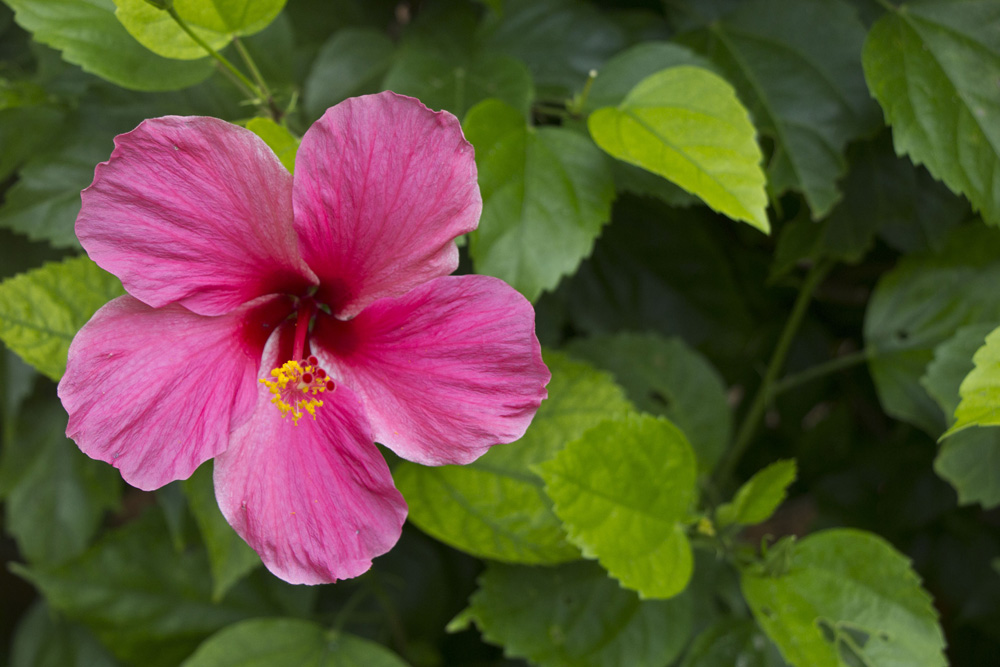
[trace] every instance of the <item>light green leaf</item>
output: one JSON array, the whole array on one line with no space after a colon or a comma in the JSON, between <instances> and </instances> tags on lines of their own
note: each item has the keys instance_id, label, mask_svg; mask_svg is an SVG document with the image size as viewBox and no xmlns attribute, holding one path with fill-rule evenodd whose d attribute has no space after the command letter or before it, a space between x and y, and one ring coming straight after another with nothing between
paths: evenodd
<instances>
[{"instance_id":1,"label":"light green leaf","mask_svg":"<svg viewBox=\"0 0 1000 667\"><path fill-rule=\"evenodd\" d=\"M268 26L282 10L286 0L172 0L173 8L197 36L217 51L237 36L254 34ZM200 59L208 56L204 48L197 44L166 11L156 8L145 0L113 0L117 8L115 15L121 23L136 40L151 51L163 57L184 60Z\"/></svg>"},{"instance_id":2,"label":"light green leaf","mask_svg":"<svg viewBox=\"0 0 1000 667\"><path fill-rule=\"evenodd\" d=\"M276 155L289 172L294 172L296 154L301 140L295 136L285 127L268 118L256 117L246 123L246 127L264 141Z\"/></svg>"},{"instance_id":3,"label":"light green leaf","mask_svg":"<svg viewBox=\"0 0 1000 667\"><path fill-rule=\"evenodd\" d=\"M691 600L687 594L670 600L640 600L635 593L621 588L593 563L578 562L551 568L510 566L491 564L480 578L480 589L472 596L467 614L474 620L487 641L503 646L505 654L512 658L524 658L541 667L660 667L671 662L682 650L691 631Z\"/></svg>"},{"instance_id":4,"label":"light green leaf","mask_svg":"<svg viewBox=\"0 0 1000 667\"><path fill-rule=\"evenodd\" d=\"M197 523L207 550L213 580L212 597L216 602L222 599L229 589L261 564L261 559L232 528L221 513L215 498L211 463L205 463L182 485L189 507Z\"/></svg>"},{"instance_id":5,"label":"light green leaf","mask_svg":"<svg viewBox=\"0 0 1000 667\"><path fill-rule=\"evenodd\" d=\"M120 476L112 467L88 458L65 435L67 416L61 405L52 400L37 402L21 409L0 457L0 498L4 499L5 530L16 539L21 553L31 563L57 564L77 556L84 551L100 526L106 511L117 508L121 494Z\"/></svg>"},{"instance_id":6,"label":"light green leaf","mask_svg":"<svg viewBox=\"0 0 1000 667\"><path fill-rule=\"evenodd\" d=\"M716 520L721 528L732 524L755 525L768 519L785 499L788 486L796 479L796 464L794 460L783 460L776 462L757 472L739 488L732 501L719 506L716 513Z\"/></svg>"},{"instance_id":7,"label":"light green leaf","mask_svg":"<svg viewBox=\"0 0 1000 667\"><path fill-rule=\"evenodd\" d=\"M933 361L928 364L926 372L920 382L927 392L938 404L946 415L953 415L960 401L959 390L963 380L974 369L973 356L977 350L982 347L987 335L995 329L993 323L979 323L959 328L954 335L935 347Z\"/></svg>"},{"instance_id":8,"label":"light green leaf","mask_svg":"<svg viewBox=\"0 0 1000 667\"><path fill-rule=\"evenodd\" d=\"M549 398L543 402L525 436L515 443L497 445L475 462L464 466L425 467L404 461L394 469L395 483L409 504L409 519L425 532L454 547L480 557L509 562L530 563L556 563L578 558L578 551L566 541L559 521L553 513L541 479L530 469L531 465L548 459L569 442L604 420L623 416L630 407L621 389L606 375L557 353L547 352L544 358L553 376L548 388Z\"/></svg>"},{"instance_id":9,"label":"light green leaf","mask_svg":"<svg viewBox=\"0 0 1000 667\"><path fill-rule=\"evenodd\" d=\"M324 43L313 63L304 87L303 105L311 117L318 118L331 106L353 95L378 92L379 84L390 66L395 46L392 41L384 32L368 28L347 28L337 32Z\"/></svg>"},{"instance_id":10,"label":"light green leaf","mask_svg":"<svg viewBox=\"0 0 1000 667\"><path fill-rule=\"evenodd\" d=\"M853 7L839 0L749 0L738 5L736 9L698 31L679 36L678 40L712 60L735 86L761 135L775 141L767 168L769 190L774 198L791 189L803 193L815 220L823 217L840 197L836 183L847 168L843 153L846 143L873 132L878 126L877 108L870 99L859 58L866 32Z\"/></svg>"},{"instance_id":11,"label":"light green leaf","mask_svg":"<svg viewBox=\"0 0 1000 667\"><path fill-rule=\"evenodd\" d=\"M712 69L712 63L688 48L671 42L643 42L618 53L600 68L592 84L585 102L584 110L589 113L601 107L619 105L633 88L646 78L666 69L684 65L692 66L704 69Z\"/></svg>"},{"instance_id":12,"label":"light green leaf","mask_svg":"<svg viewBox=\"0 0 1000 667\"><path fill-rule=\"evenodd\" d=\"M87 257L82 256L55 263L48 263L42 267L0 282L0 339L23 359L53 380L58 380L64 372L69 345L76 333L102 305L124 293L118 279L102 270Z\"/></svg>"},{"instance_id":13,"label":"light green leaf","mask_svg":"<svg viewBox=\"0 0 1000 667\"><path fill-rule=\"evenodd\" d=\"M119 663L97 639L83 626L66 620L52 610L40 599L28 610L19 623L13 639L10 657L10 667L119 667Z\"/></svg>"},{"instance_id":14,"label":"light green leaf","mask_svg":"<svg viewBox=\"0 0 1000 667\"><path fill-rule=\"evenodd\" d=\"M1000 231L978 224L956 228L940 253L920 253L905 258L891 271L883 275L876 286L868 305L864 326L866 346L871 352L869 366L883 407L890 415L917 425L936 438L947 426L945 415L920 383L937 345L952 337L961 327L971 324L1000 321L1000 293L994 288L1000 280Z\"/></svg>"},{"instance_id":15,"label":"light green leaf","mask_svg":"<svg viewBox=\"0 0 1000 667\"><path fill-rule=\"evenodd\" d=\"M326 629L309 621L284 618L247 620L227 627L206 640L195 653L182 663L182 667L270 667L280 665L297 665L313 667L406 667L406 663L380 644L348 634Z\"/></svg>"},{"instance_id":16,"label":"light green leaf","mask_svg":"<svg viewBox=\"0 0 1000 667\"><path fill-rule=\"evenodd\" d=\"M655 334L622 333L612 336L602 336L572 341L568 349L571 354L613 374L638 410L667 417L682 430L694 449L701 473L710 471L728 444L731 430L731 416L726 396L726 388L720 375L704 357L680 338L664 338Z\"/></svg>"},{"instance_id":17,"label":"light green leaf","mask_svg":"<svg viewBox=\"0 0 1000 667\"><path fill-rule=\"evenodd\" d=\"M467 60L458 62L448 54L415 47L401 50L396 54L395 61L382 82L382 87L395 92L416 97L432 109L445 109L462 118L473 105L488 98L496 98L518 110L523 117L527 115L533 94L532 80L526 66L514 58L498 54L483 54Z\"/></svg>"},{"instance_id":18,"label":"light green leaf","mask_svg":"<svg viewBox=\"0 0 1000 667\"><path fill-rule=\"evenodd\" d=\"M609 218L614 191L613 181L606 159L590 141L570 130L550 127L529 128L520 112L497 100L486 100L470 110L463 126L466 136L476 149L476 160L484 206L479 228L470 235L470 250L477 272L502 278L531 300L535 300L542 292L553 289L562 277L575 271L579 264L592 250L595 239Z\"/></svg>"},{"instance_id":19,"label":"light green leaf","mask_svg":"<svg viewBox=\"0 0 1000 667\"><path fill-rule=\"evenodd\" d=\"M1000 328L993 330L985 339L985 343L975 353L972 360L975 368L962 381L959 391L961 400L954 412L956 422L941 437L947 437L971 426L1000 426Z\"/></svg>"},{"instance_id":20,"label":"light green leaf","mask_svg":"<svg viewBox=\"0 0 1000 667\"><path fill-rule=\"evenodd\" d=\"M211 74L213 65L207 58L197 62L178 62L159 57L137 42L114 16L113 0L5 0L14 10L17 23L32 34L36 40L60 50L66 61L79 65L85 70L123 87L138 90L172 90L187 87L205 79Z\"/></svg>"},{"instance_id":21,"label":"light green leaf","mask_svg":"<svg viewBox=\"0 0 1000 667\"><path fill-rule=\"evenodd\" d=\"M667 420L644 415L628 415L624 420L604 422L571 443L551 460L536 466L546 483L546 491L553 500L555 512L564 523L570 540L580 547L585 557L594 558L625 587L637 591L641 598L670 598L683 591L692 575L693 557L685 532L685 523L696 497L696 464L693 451L681 431Z\"/></svg>"},{"instance_id":22,"label":"light green leaf","mask_svg":"<svg viewBox=\"0 0 1000 667\"><path fill-rule=\"evenodd\" d=\"M604 107L591 114L588 120L589 130L596 143L612 156L661 175L699 197L715 210L737 220L745 221L767 233L770 228L766 213L765 177L760 167L761 153L755 139L755 130L731 86L718 76L707 70L689 66L680 66L663 70L643 80L633 88L617 107Z\"/></svg>"},{"instance_id":23,"label":"light green leaf","mask_svg":"<svg viewBox=\"0 0 1000 667\"><path fill-rule=\"evenodd\" d=\"M696 637L687 652L680 667L721 667L725 666L754 667L784 667L784 663L773 644L760 631L756 624L749 620L727 618L711 626Z\"/></svg>"},{"instance_id":24,"label":"light green leaf","mask_svg":"<svg viewBox=\"0 0 1000 667\"><path fill-rule=\"evenodd\" d=\"M57 567L37 566L29 569L17 564L12 569L38 587L52 607L87 626L123 661L148 667L173 667L191 652L203 638L223 627L247 618L286 611L247 586L236 587L222 602L213 603L210 598L211 584L208 561L203 551L191 548L178 552L173 547L161 514L149 509L143 516L112 532L82 555Z\"/></svg>"},{"instance_id":25,"label":"light green leaf","mask_svg":"<svg viewBox=\"0 0 1000 667\"><path fill-rule=\"evenodd\" d=\"M892 128L896 151L909 156L956 192L964 194L987 222L1000 226L1000 182L992 176L1000 167L1000 87L983 83L1000 80L1000 43L995 28L1000 19L1000 5L990 0L941 0L900 5L873 25L863 51L864 71L872 93L881 105Z\"/></svg>"},{"instance_id":26,"label":"light green leaf","mask_svg":"<svg viewBox=\"0 0 1000 667\"><path fill-rule=\"evenodd\" d=\"M753 568L743 571L741 586L757 622L778 646L786 660L796 667L837 667L859 665L870 667L943 667L946 663L943 653L944 640L930 596L923 590L907 559L879 536L858 530L838 529L813 534L791 547L791 562L786 570L770 575Z\"/></svg>"}]
</instances>

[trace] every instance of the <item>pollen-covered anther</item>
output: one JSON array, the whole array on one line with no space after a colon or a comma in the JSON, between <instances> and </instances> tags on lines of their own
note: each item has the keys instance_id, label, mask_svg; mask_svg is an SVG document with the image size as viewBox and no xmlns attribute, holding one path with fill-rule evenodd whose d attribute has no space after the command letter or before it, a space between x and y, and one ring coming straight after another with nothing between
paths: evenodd
<instances>
[{"instance_id":1,"label":"pollen-covered anther","mask_svg":"<svg viewBox=\"0 0 1000 667\"><path fill-rule=\"evenodd\" d=\"M271 401L281 412L283 418L291 414L295 426L299 419L306 413L316 419L315 409L324 403L315 396L321 393L334 390L335 386L324 370L318 367L318 359L314 356L310 356L306 359L288 361L280 367L272 370L270 374L274 380L262 379L258 380L266 386L273 395Z\"/></svg>"}]
</instances>

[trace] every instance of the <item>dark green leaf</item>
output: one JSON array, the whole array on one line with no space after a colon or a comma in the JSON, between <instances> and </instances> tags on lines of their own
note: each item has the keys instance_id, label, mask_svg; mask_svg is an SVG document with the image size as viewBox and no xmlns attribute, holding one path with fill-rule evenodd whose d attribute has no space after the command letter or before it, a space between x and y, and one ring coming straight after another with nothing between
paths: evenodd
<instances>
[{"instance_id":1,"label":"dark green leaf","mask_svg":"<svg viewBox=\"0 0 1000 667\"><path fill-rule=\"evenodd\" d=\"M121 86L137 90L173 90L192 85L207 78L212 73L212 62L207 58L194 62L181 62L165 59L149 51L135 40L115 17L113 0L5 0L15 11L15 19L20 26L32 33L35 39L60 50L65 60L81 66L85 70Z\"/></svg>"},{"instance_id":2,"label":"dark green leaf","mask_svg":"<svg viewBox=\"0 0 1000 667\"><path fill-rule=\"evenodd\" d=\"M964 325L1000 321L1000 295L995 288L1000 276L1000 232L976 223L956 229L940 254L923 253L907 257L880 279L869 303L865 318L865 341L871 352L869 366L884 409L891 415L917 425L936 438L947 426L945 415L919 382L933 356L935 347L952 336Z\"/></svg>"},{"instance_id":3,"label":"dark green leaf","mask_svg":"<svg viewBox=\"0 0 1000 667\"><path fill-rule=\"evenodd\" d=\"M710 471L729 442L731 427L731 416L726 397L726 388L720 375L703 356L679 338L666 339L654 334L636 334L625 333L612 336L601 336L573 341L568 348L571 354L612 373L637 408L645 412L666 416L682 430L694 449L701 473Z\"/></svg>"},{"instance_id":4,"label":"dark green leaf","mask_svg":"<svg viewBox=\"0 0 1000 667\"><path fill-rule=\"evenodd\" d=\"M964 194L991 224L1000 225L1000 184L988 175L1000 168L1000 87L983 83L1000 80L1000 41L995 28L1000 19L1000 5L990 0L939 0L904 4L874 23L864 49L865 76L892 127L896 151L908 155L918 164L925 164L930 172L955 191Z\"/></svg>"},{"instance_id":5,"label":"dark green leaf","mask_svg":"<svg viewBox=\"0 0 1000 667\"><path fill-rule=\"evenodd\" d=\"M456 61L444 53L417 48L405 49L398 51L393 65L382 82L382 87L399 93L416 97L433 110L445 109L462 118L473 105L488 98L496 98L518 110L522 116L526 116L533 93L531 78L525 65L516 59L501 54L484 54L468 60Z\"/></svg>"},{"instance_id":6,"label":"dark green leaf","mask_svg":"<svg viewBox=\"0 0 1000 667\"><path fill-rule=\"evenodd\" d=\"M543 402L525 436L515 443L498 445L474 463L463 466L426 467L404 462L394 469L394 478L410 507L409 518L425 532L457 548L477 556L509 562L532 563L555 563L577 558L579 553L566 540L539 478L529 467L551 457L569 442L605 419L622 417L630 407L622 391L607 375L555 353L546 353L545 360L552 374L547 400Z\"/></svg>"},{"instance_id":7,"label":"dark green leaf","mask_svg":"<svg viewBox=\"0 0 1000 667\"><path fill-rule=\"evenodd\" d=\"M784 667L784 663L773 644L762 633L755 623L748 620L726 619L711 626L696 637L687 652L680 667L714 667L731 666L748 667Z\"/></svg>"},{"instance_id":8,"label":"dark green leaf","mask_svg":"<svg viewBox=\"0 0 1000 667\"><path fill-rule=\"evenodd\" d=\"M211 463L205 463L181 486L197 523L207 550L213 580L212 599L217 602L222 599L229 590L249 573L261 565L261 559L232 528L221 513L217 504L214 489Z\"/></svg>"},{"instance_id":9,"label":"dark green leaf","mask_svg":"<svg viewBox=\"0 0 1000 667\"><path fill-rule=\"evenodd\" d=\"M480 579L480 589L472 596L467 614L476 622L487 641L503 646L508 657L523 657L542 667L661 667L679 655L691 632L690 599L686 594L670 600L640 600L635 593L622 589L597 566L588 562L577 562L553 568L490 565Z\"/></svg>"},{"instance_id":10,"label":"dark green leaf","mask_svg":"<svg viewBox=\"0 0 1000 667\"><path fill-rule=\"evenodd\" d=\"M120 664L98 640L84 626L65 620L40 600L22 617L14 637L10 658L10 667L116 667Z\"/></svg>"},{"instance_id":11,"label":"dark green leaf","mask_svg":"<svg viewBox=\"0 0 1000 667\"><path fill-rule=\"evenodd\" d=\"M173 667L188 655L203 638L223 627L248 617L283 611L248 587L237 587L220 603L212 603L208 558L203 551L191 548L178 553L173 548L161 514L148 510L145 515L110 534L81 556L58 567L14 568L40 589L50 604L69 618L84 623L122 660L150 667Z\"/></svg>"},{"instance_id":12,"label":"dark green leaf","mask_svg":"<svg viewBox=\"0 0 1000 667\"><path fill-rule=\"evenodd\" d=\"M637 591L641 598L671 598L684 591L692 574L693 556L685 531L696 497L696 464L693 452L683 433L667 420L644 415L628 415L624 420L606 421L588 431L579 439L570 443L552 459L535 467L546 482L545 491L553 499L555 511L566 527L569 539L581 549L585 557L594 558L626 588Z\"/></svg>"},{"instance_id":13,"label":"dark green leaf","mask_svg":"<svg viewBox=\"0 0 1000 667\"><path fill-rule=\"evenodd\" d=\"M225 628L204 642L192 656L183 663L181 667L270 667L280 665L318 667L407 667L405 663L389 650L374 642L347 634L325 629L309 621L277 618L247 620Z\"/></svg>"},{"instance_id":14,"label":"dark green leaf","mask_svg":"<svg viewBox=\"0 0 1000 667\"><path fill-rule=\"evenodd\" d=\"M389 68L395 47L393 43L383 32L364 28L349 28L337 32L324 44L313 63L304 88L304 107L311 117L317 118L323 114L327 108L353 95L377 92L379 83Z\"/></svg>"},{"instance_id":15,"label":"dark green leaf","mask_svg":"<svg viewBox=\"0 0 1000 667\"><path fill-rule=\"evenodd\" d=\"M23 359L53 380L58 380L64 372L69 345L76 333L101 306L124 292L118 279L102 270L88 258L81 256L58 263L49 263L42 267L0 282L0 339Z\"/></svg>"},{"instance_id":16,"label":"dark green leaf","mask_svg":"<svg viewBox=\"0 0 1000 667\"><path fill-rule=\"evenodd\" d=\"M714 61L735 85L759 132L775 141L768 168L769 189L774 197L792 189L803 193L815 220L823 217L840 197L835 183L847 169L843 151L847 143L875 130L878 120L863 77L859 53L866 33L851 7L838 0L749 0L738 5L735 10L695 33L684 35L680 40Z\"/></svg>"},{"instance_id":17,"label":"dark green leaf","mask_svg":"<svg viewBox=\"0 0 1000 667\"><path fill-rule=\"evenodd\" d=\"M480 37L484 50L502 53L520 60L526 64L541 97L567 97L584 86L590 70L599 68L606 59L624 46L624 31L606 18L592 4L573 0L506 0L502 14L488 15L481 32Z\"/></svg>"},{"instance_id":18,"label":"dark green leaf","mask_svg":"<svg viewBox=\"0 0 1000 667\"><path fill-rule=\"evenodd\" d=\"M787 661L796 667L840 667L844 665L931 667L943 667L946 663L943 652L945 642L930 597L923 589L908 560L880 537L863 531L840 529L816 533L791 546L787 568L770 574L752 569L743 572L742 589L757 621L779 648Z\"/></svg>"},{"instance_id":19,"label":"dark green leaf","mask_svg":"<svg viewBox=\"0 0 1000 667\"><path fill-rule=\"evenodd\" d=\"M531 300L554 287L564 275L571 274L592 249L595 238L609 218L614 189L612 177L605 157L589 140L570 130L549 127L533 128L528 126L519 112L498 100L486 100L470 110L463 126L466 136L474 146L484 206L479 228L470 235L470 250L477 272L501 277Z\"/></svg>"},{"instance_id":20,"label":"dark green leaf","mask_svg":"<svg viewBox=\"0 0 1000 667\"><path fill-rule=\"evenodd\" d=\"M56 401L40 401L22 410L0 460L0 495L5 501L5 528L17 541L21 552L31 563L56 564L74 558L83 552L96 532L106 511L117 507L121 493L120 477L112 467L88 458L65 435L67 416Z\"/></svg>"}]
</instances>

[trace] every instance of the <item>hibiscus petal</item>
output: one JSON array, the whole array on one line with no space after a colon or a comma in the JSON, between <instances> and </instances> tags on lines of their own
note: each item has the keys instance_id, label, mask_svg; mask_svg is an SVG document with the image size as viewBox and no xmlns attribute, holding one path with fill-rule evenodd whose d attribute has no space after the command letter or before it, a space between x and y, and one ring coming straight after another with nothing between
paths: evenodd
<instances>
[{"instance_id":1,"label":"hibiscus petal","mask_svg":"<svg viewBox=\"0 0 1000 667\"><path fill-rule=\"evenodd\" d=\"M328 317L317 319L313 348L330 373L361 396L374 429L375 439L408 460L434 465L467 462L479 457L493 444L511 442L523 436L546 392L550 374L542 360L539 344L534 332L534 311L529 303L503 281L485 276L451 276L432 280L401 297L378 300L347 323Z\"/></svg>"},{"instance_id":2,"label":"hibiscus petal","mask_svg":"<svg viewBox=\"0 0 1000 667\"><path fill-rule=\"evenodd\" d=\"M398 540L407 512L405 501L395 488L387 465L374 444L370 428L356 396L344 386L320 395L323 404L315 409L315 420L306 415L295 425L270 403L271 395L262 385L253 417L232 435L230 448L215 460L214 476L217 499L223 514L239 535L258 552L269 571L290 583L319 584L357 576L370 569L372 559L388 551ZM261 377L267 377L266 370L283 364L275 352L277 335L269 342Z\"/></svg>"},{"instance_id":3,"label":"hibiscus petal","mask_svg":"<svg viewBox=\"0 0 1000 667\"><path fill-rule=\"evenodd\" d=\"M222 317L199 316L176 304L155 310L128 295L109 302L81 329L70 346L67 368L57 390L69 417L67 433L87 455L118 467L125 481L147 491L190 476L200 464L226 449L231 429L249 417L257 397L256 376L264 340L248 328L279 319L289 308L281 309L275 298L266 299Z\"/></svg>"},{"instance_id":4,"label":"hibiscus petal","mask_svg":"<svg viewBox=\"0 0 1000 667\"><path fill-rule=\"evenodd\" d=\"M472 146L464 139L458 119L446 112L432 112L415 99L388 92L349 99L329 109L306 133L297 154L294 189L295 222L305 259L322 280L318 299L330 305L336 317L351 317L378 298L401 295L429 279L450 274L457 268L458 254L453 239L476 228L482 207Z\"/></svg>"},{"instance_id":5,"label":"hibiscus petal","mask_svg":"<svg viewBox=\"0 0 1000 667\"><path fill-rule=\"evenodd\" d=\"M111 159L97 166L93 184L82 192L82 208L76 223L76 233L92 260L121 279L129 293L154 308L177 302L200 314L219 315L264 294L303 292L317 280L300 257L292 221L292 177L265 143L250 131L214 118L169 116L145 121L134 130L117 137Z\"/></svg>"}]
</instances>

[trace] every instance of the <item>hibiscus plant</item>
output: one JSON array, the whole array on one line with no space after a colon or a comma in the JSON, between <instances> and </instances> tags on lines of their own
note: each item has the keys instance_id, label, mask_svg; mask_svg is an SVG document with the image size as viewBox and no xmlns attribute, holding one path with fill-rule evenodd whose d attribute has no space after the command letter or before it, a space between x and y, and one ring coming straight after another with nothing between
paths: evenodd
<instances>
[{"instance_id":1,"label":"hibiscus plant","mask_svg":"<svg viewBox=\"0 0 1000 667\"><path fill-rule=\"evenodd\" d=\"M0 492L4 528L0 665L247 667L253 665L636 667L877 667L991 664L1000 648L1000 103L1000 2L975 0L2 0L0 22Z\"/></svg>"}]
</instances>

